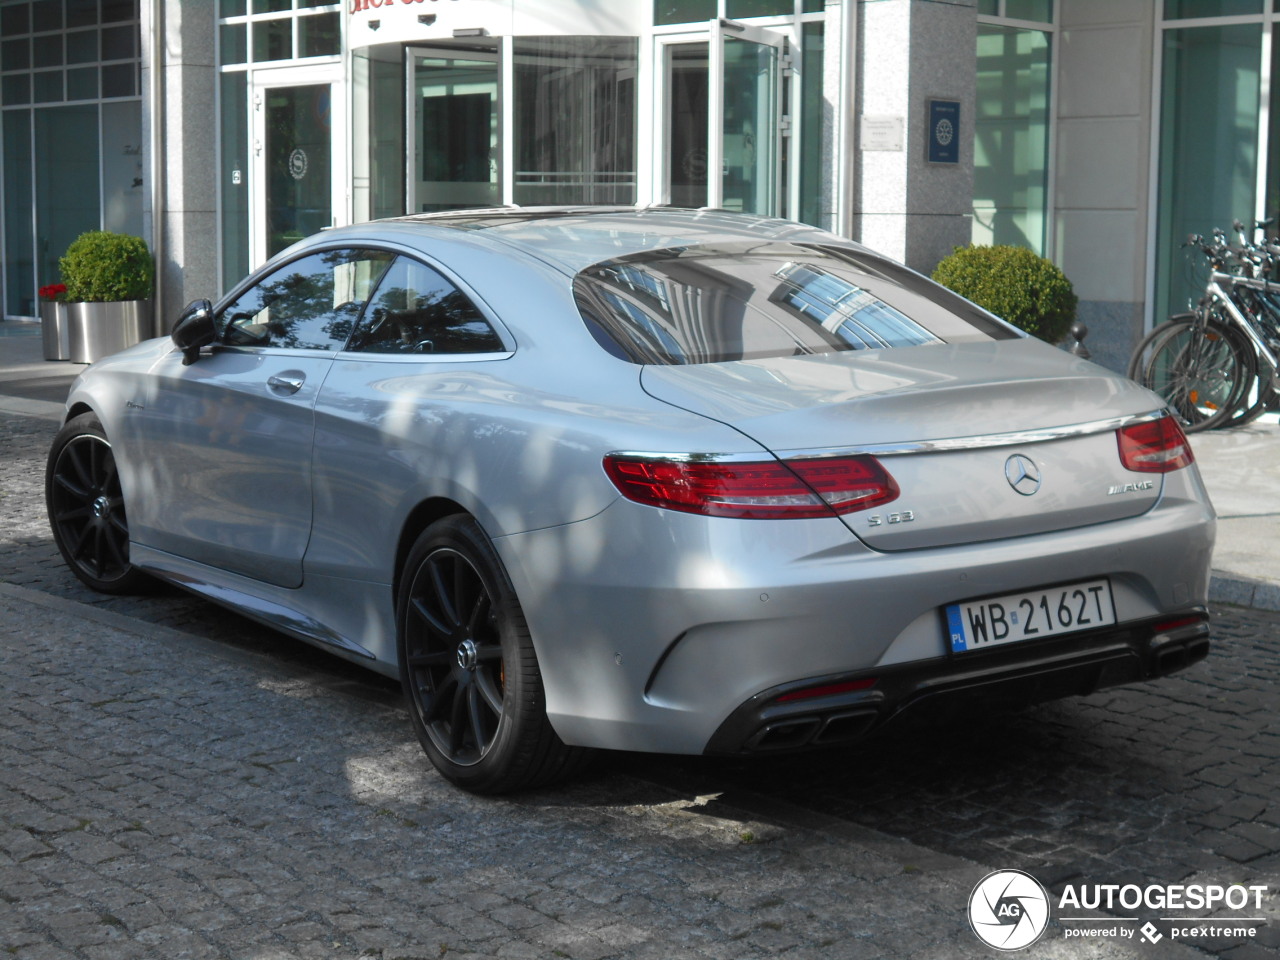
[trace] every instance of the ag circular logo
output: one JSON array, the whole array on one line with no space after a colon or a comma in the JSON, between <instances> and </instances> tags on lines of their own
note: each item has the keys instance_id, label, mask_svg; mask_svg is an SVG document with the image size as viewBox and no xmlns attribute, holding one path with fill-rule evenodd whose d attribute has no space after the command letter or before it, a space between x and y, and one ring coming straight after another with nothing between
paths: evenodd
<instances>
[{"instance_id":1,"label":"ag circular logo","mask_svg":"<svg viewBox=\"0 0 1280 960\"><path fill-rule=\"evenodd\" d=\"M1003 870L991 873L976 885L969 899L968 916L973 931L984 943L999 950L1014 951L1030 946L1043 935L1049 921L1049 897L1044 887L1029 874L1016 870Z\"/></svg>"},{"instance_id":2,"label":"ag circular logo","mask_svg":"<svg viewBox=\"0 0 1280 960\"><path fill-rule=\"evenodd\" d=\"M948 146L952 142L954 135L954 127L950 120L945 117L939 120L935 128L935 136L939 145L944 146Z\"/></svg>"}]
</instances>

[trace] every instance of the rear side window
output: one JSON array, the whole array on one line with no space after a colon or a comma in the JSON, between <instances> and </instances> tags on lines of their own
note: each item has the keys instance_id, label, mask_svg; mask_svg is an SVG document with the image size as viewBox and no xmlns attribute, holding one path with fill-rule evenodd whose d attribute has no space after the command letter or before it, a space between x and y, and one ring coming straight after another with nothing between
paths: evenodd
<instances>
[{"instance_id":1,"label":"rear side window","mask_svg":"<svg viewBox=\"0 0 1280 960\"><path fill-rule=\"evenodd\" d=\"M637 363L688 364L1014 338L1020 334L961 298L898 265L858 251L802 244L748 242L651 251L593 265L575 278L575 295L585 322L605 350Z\"/></svg>"},{"instance_id":2,"label":"rear side window","mask_svg":"<svg viewBox=\"0 0 1280 960\"><path fill-rule=\"evenodd\" d=\"M473 302L438 271L414 259L401 256L388 270L374 293L364 317L347 350L368 353L424 354L462 354L499 352L505 349L499 336Z\"/></svg>"}]
</instances>

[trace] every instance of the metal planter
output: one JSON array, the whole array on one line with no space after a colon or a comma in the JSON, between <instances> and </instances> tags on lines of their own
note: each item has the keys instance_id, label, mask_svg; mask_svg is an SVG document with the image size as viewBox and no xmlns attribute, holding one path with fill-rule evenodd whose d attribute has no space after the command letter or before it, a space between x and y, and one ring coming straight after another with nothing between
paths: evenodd
<instances>
[{"instance_id":1,"label":"metal planter","mask_svg":"<svg viewBox=\"0 0 1280 960\"><path fill-rule=\"evenodd\" d=\"M74 363L91 363L138 343L149 335L150 300L108 302L79 302L66 304L69 330L69 359Z\"/></svg>"},{"instance_id":2,"label":"metal planter","mask_svg":"<svg viewBox=\"0 0 1280 960\"><path fill-rule=\"evenodd\" d=\"M39 305L44 360L57 360L64 361L70 359L69 333L66 304L54 301L42 301Z\"/></svg>"}]
</instances>

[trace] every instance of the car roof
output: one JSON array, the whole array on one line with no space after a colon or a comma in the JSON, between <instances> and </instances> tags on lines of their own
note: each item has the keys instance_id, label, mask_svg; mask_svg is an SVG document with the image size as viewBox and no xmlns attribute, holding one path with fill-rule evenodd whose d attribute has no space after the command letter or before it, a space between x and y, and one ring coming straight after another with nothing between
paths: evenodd
<instances>
[{"instance_id":1,"label":"car roof","mask_svg":"<svg viewBox=\"0 0 1280 960\"><path fill-rule=\"evenodd\" d=\"M825 231L792 221L734 213L721 210L656 207L505 207L402 216L376 222L427 232L461 230L473 241L515 248L574 275L596 263L646 251L717 243L751 241L789 241L834 243L858 246Z\"/></svg>"}]
</instances>

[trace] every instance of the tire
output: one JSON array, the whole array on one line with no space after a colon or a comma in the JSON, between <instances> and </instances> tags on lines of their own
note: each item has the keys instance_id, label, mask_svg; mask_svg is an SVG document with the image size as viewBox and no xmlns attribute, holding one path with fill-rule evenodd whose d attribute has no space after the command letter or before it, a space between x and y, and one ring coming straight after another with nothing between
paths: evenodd
<instances>
[{"instance_id":1,"label":"tire","mask_svg":"<svg viewBox=\"0 0 1280 960\"><path fill-rule=\"evenodd\" d=\"M1130 362L1130 376L1161 396L1179 418L1187 432L1206 430L1227 423L1256 379L1256 358L1243 337L1229 327L1210 321L1202 327L1194 318L1178 317L1152 331L1139 346Z\"/></svg>"},{"instance_id":2,"label":"tire","mask_svg":"<svg viewBox=\"0 0 1280 960\"><path fill-rule=\"evenodd\" d=\"M463 789L480 794L495 794L547 785L577 772L589 756L587 749L565 746L547 720L541 672L521 606L493 546L477 522L467 515L452 515L433 524L415 541L402 570L397 605L398 652L402 685L414 730L430 761L444 777Z\"/></svg>"},{"instance_id":3,"label":"tire","mask_svg":"<svg viewBox=\"0 0 1280 960\"><path fill-rule=\"evenodd\" d=\"M127 515L113 450L96 415L87 412L68 421L55 437L46 465L46 507L54 538L63 559L80 580L95 591L110 595L143 592L154 584L150 577L129 562L129 537Z\"/></svg>"}]
</instances>

